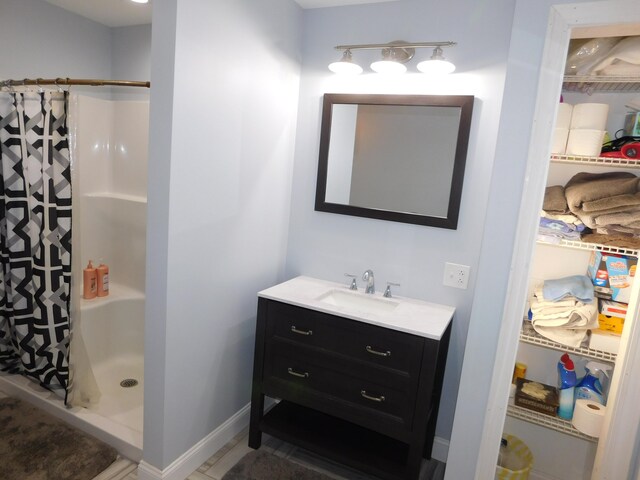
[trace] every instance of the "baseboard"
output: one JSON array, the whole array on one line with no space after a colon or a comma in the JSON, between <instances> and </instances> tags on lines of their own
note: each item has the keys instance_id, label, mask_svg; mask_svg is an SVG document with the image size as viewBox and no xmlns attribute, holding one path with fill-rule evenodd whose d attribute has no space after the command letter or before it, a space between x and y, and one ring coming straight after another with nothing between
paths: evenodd
<instances>
[{"instance_id":1,"label":"baseboard","mask_svg":"<svg viewBox=\"0 0 640 480\"><path fill-rule=\"evenodd\" d=\"M448 455L449 445L449 440L435 436L432 451L432 458L442 462L446 463Z\"/></svg>"},{"instance_id":2,"label":"baseboard","mask_svg":"<svg viewBox=\"0 0 640 480\"><path fill-rule=\"evenodd\" d=\"M160 470L144 461L140 462L138 469L138 480L183 480L196 470L208 459L245 428L249 424L250 404L248 404L230 418L187 451L164 469Z\"/></svg>"}]
</instances>

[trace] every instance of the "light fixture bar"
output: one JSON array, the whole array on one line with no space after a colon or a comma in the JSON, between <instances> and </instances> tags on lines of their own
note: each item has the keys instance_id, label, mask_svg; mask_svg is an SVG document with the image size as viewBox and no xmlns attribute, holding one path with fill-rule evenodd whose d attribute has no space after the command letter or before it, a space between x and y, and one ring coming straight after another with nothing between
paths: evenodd
<instances>
[{"instance_id":1,"label":"light fixture bar","mask_svg":"<svg viewBox=\"0 0 640 480\"><path fill-rule=\"evenodd\" d=\"M444 42L414 42L416 43L393 42L381 44L367 44L345 45L340 45L333 47L337 50L359 50L372 49L395 48L425 48L448 47L457 45L458 42L446 41Z\"/></svg>"}]
</instances>

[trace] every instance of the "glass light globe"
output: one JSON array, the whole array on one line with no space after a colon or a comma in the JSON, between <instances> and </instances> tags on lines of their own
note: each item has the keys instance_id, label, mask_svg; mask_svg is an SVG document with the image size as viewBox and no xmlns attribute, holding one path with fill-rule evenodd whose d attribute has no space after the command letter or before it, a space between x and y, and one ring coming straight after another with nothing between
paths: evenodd
<instances>
[{"instance_id":1,"label":"glass light globe","mask_svg":"<svg viewBox=\"0 0 640 480\"><path fill-rule=\"evenodd\" d=\"M362 73L363 69L358 65L349 61L340 60L329 64L328 69L337 74L344 75L357 75Z\"/></svg>"},{"instance_id":2,"label":"glass light globe","mask_svg":"<svg viewBox=\"0 0 640 480\"><path fill-rule=\"evenodd\" d=\"M371 63L370 67L374 71L378 73L385 74L402 74L407 70L405 65L396 61L382 60Z\"/></svg>"},{"instance_id":3,"label":"glass light globe","mask_svg":"<svg viewBox=\"0 0 640 480\"><path fill-rule=\"evenodd\" d=\"M439 75L444 75L452 73L455 69L455 65L447 60L431 59L418 63L417 68L420 72L428 74Z\"/></svg>"}]
</instances>

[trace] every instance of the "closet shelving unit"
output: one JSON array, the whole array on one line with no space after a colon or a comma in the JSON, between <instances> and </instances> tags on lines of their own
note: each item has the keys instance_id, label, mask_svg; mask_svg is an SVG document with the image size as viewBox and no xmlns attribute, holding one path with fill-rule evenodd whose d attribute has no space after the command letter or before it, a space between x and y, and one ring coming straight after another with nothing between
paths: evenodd
<instances>
[{"instance_id":1,"label":"closet shelving unit","mask_svg":"<svg viewBox=\"0 0 640 480\"><path fill-rule=\"evenodd\" d=\"M640 79L636 76L583 76L567 75L564 77L563 88L566 92L577 92L590 94L595 92L614 93L629 93L640 92Z\"/></svg>"},{"instance_id":2,"label":"closet shelving unit","mask_svg":"<svg viewBox=\"0 0 640 480\"><path fill-rule=\"evenodd\" d=\"M526 344L535 347L529 354L546 358L545 362L556 361L559 352L566 352L584 360L594 360L615 365L617 354L591 349L586 342L576 348L568 347L550 340L536 333L525 315L519 340L521 345ZM640 161L605 157L591 157L553 154L550 159L550 180L552 170L559 176L576 173L583 170L604 172L614 170L632 169L640 176ZM562 90L566 93L590 95L596 93L631 93L640 92L640 77L565 76ZM583 445L594 445L590 448L597 448L598 439L584 434L575 429L569 421L556 417L543 414L514 405L509 405L507 411L509 417L546 428L587 442ZM549 253L548 248L566 249L577 252L572 254L584 258L578 251L600 251L604 253L618 254L640 258L640 251L636 249L577 241L563 240L557 243L537 241L537 248ZM589 102L588 97L582 102ZM575 265L573 270L580 270ZM544 350L537 351L537 346ZM549 354L543 351L549 349ZM637 284L632 288L639 288ZM584 272L587 266L585 262Z\"/></svg>"},{"instance_id":3,"label":"closet shelving unit","mask_svg":"<svg viewBox=\"0 0 640 480\"><path fill-rule=\"evenodd\" d=\"M513 405L509 405L507 409L507 414L512 417L566 434L592 442L597 442L597 438L586 435L580 432L573 427L570 421L548 415L542 414L532 410Z\"/></svg>"},{"instance_id":4,"label":"closet shelving unit","mask_svg":"<svg viewBox=\"0 0 640 480\"><path fill-rule=\"evenodd\" d=\"M569 347L552 341L540 335L534 331L529 322L525 319L520 335L520 341L529 344L539 346L558 351L572 353L587 358L600 361L611 362L615 362L617 356L616 354L593 349L585 346L575 347Z\"/></svg>"}]
</instances>

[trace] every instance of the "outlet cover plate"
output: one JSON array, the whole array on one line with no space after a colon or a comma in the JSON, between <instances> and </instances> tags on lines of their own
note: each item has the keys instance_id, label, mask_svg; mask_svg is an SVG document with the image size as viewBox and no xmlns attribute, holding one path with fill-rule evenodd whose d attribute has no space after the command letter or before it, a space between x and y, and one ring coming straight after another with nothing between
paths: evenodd
<instances>
[{"instance_id":1,"label":"outlet cover plate","mask_svg":"<svg viewBox=\"0 0 640 480\"><path fill-rule=\"evenodd\" d=\"M470 272L470 266L452 263L445 263L443 285L461 289L467 289Z\"/></svg>"}]
</instances>

